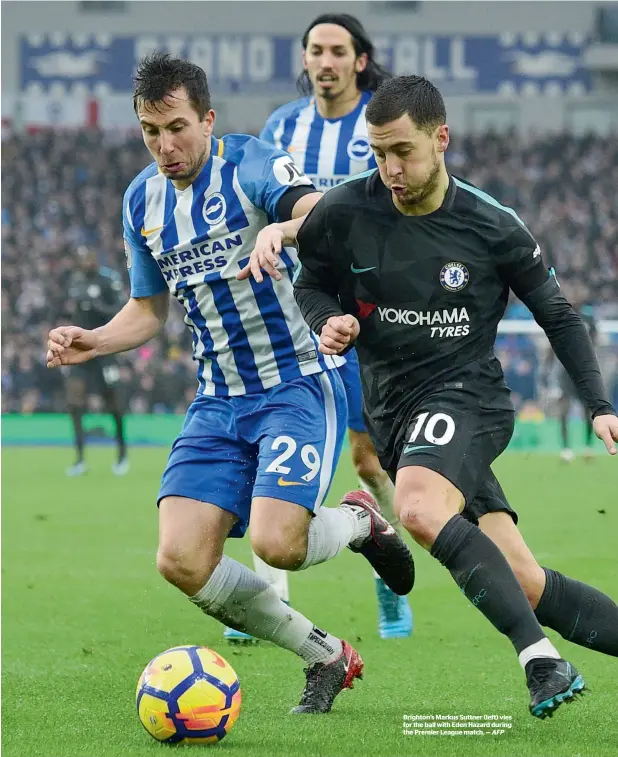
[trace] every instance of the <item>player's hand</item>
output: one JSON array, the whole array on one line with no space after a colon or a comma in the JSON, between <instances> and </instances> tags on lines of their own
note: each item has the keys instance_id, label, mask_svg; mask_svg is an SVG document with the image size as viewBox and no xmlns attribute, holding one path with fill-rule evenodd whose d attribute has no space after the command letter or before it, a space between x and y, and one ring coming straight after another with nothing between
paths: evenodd
<instances>
[{"instance_id":1,"label":"player's hand","mask_svg":"<svg viewBox=\"0 0 618 757\"><path fill-rule=\"evenodd\" d=\"M618 417L611 414L602 414L593 419L593 429L596 435L605 445L609 454L616 455L618 451L615 442L618 442Z\"/></svg>"},{"instance_id":2,"label":"player's hand","mask_svg":"<svg viewBox=\"0 0 618 757\"><path fill-rule=\"evenodd\" d=\"M65 365L73 365L83 363L97 356L99 344L99 336L96 331L88 330L75 326L60 326L50 331L47 343L46 364L48 368L55 368Z\"/></svg>"},{"instance_id":3,"label":"player's hand","mask_svg":"<svg viewBox=\"0 0 618 757\"><path fill-rule=\"evenodd\" d=\"M360 325L357 319L351 315L347 314L342 316L334 316L328 319L321 331L319 347L320 352L327 355L333 355L338 354L344 350L350 343L356 340L360 331Z\"/></svg>"},{"instance_id":4,"label":"player's hand","mask_svg":"<svg viewBox=\"0 0 618 757\"><path fill-rule=\"evenodd\" d=\"M255 246L251 254L249 262L235 277L240 281L248 278L252 275L258 283L262 283L263 279L262 270L277 280L281 280L282 274L276 269L286 236L284 231L279 224L271 224L260 231L257 236Z\"/></svg>"}]
</instances>

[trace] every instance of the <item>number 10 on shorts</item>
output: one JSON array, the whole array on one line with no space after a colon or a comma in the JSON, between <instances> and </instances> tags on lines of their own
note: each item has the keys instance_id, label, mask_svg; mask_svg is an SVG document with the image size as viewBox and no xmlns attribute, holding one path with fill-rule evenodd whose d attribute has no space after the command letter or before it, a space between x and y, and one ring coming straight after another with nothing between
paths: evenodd
<instances>
[{"instance_id":1,"label":"number 10 on shorts","mask_svg":"<svg viewBox=\"0 0 618 757\"><path fill-rule=\"evenodd\" d=\"M416 418L408 439L406 444L413 444L422 439L433 445L443 446L449 443L452 439L456 429L454 421L452 417L444 413L438 413L432 414L428 411L419 414Z\"/></svg>"}]
</instances>

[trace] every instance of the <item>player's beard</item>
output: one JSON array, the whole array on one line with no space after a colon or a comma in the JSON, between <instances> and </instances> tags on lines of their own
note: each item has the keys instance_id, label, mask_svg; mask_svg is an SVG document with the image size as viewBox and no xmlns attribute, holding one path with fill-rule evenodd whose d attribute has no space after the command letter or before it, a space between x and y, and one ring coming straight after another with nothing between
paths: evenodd
<instances>
[{"instance_id":1,"label":"player's beard","mask_svg":"<svg viewBox=\"0 0 618 757\"><path fill-rule=\"evenodd\" d=\"M437 154L434 154L434 159L425 182L421 185L416 187L412 187L406 186L407 191L405 196L396 198L402 206L409 206L419 205L426 201L436 190L439 184L441 168Z\"/></svg>"},{"instance_id":2,"label":"player's beard","mask_svg":"<svg viewBox=\"0 0 618 757\"><path fill-rule=\"evenodd\" d=\"M191 182L195 180L203 168L209 158L207 146L203 150L198 156L182 173L175 173L173 176L169 177L175 181Z\"/></svg>"},{"instance_id":3,"label":"player's beard","mask_svg":"<svg viewBox=\"0 0 618 757\"><path fill-rule=\"evenodd\" d=\"M329 88L323 88L320 84L319 80L313 85L314 91L320 98L329 101L335 101L340 98L346 98L350 86L352 81L351 77L347 79L344 71L331 83L334 85ZM354 73L354 84L356 81L356 77Z\"/></svg>"},{"instance_id":4,"label":"player's beard","mask_svg":"<svg viewBox=\"0 0 618 757\"><path fill-rule=\"evenodd\" d=\"M329 101L334 101L342 95L344 91L340 85L340 80L336 79L333 83L334 86L332 86L329 88L323 88L318 81L314 87L314 91L317 92L318 96L323 99Z\"/></svg>"}]
</instances>

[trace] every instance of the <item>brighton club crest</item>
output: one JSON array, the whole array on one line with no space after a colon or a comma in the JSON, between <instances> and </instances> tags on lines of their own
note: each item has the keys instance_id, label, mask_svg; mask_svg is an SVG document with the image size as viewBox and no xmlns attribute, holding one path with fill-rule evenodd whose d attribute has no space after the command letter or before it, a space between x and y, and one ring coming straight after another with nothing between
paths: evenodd
<instances>
[{"instance_id":1,"label":"brighton club crest","mask_svg":"<svg viewBox=\"0 0 618 757\"><path fill-rule=\"evenodd\" d=\"M222 193L217 192L206 197L203 208L203 216L205 220L211 227L219 224L225 217L227 208L225 198Z\"/></svg>"},{"instance_id":2,"label":"brighton club crest","mask_svg":"<svg viewBox=\"0 0 618 757\"><path fill-rule=\"evenodd\" d=\"M439 278L442 286L447 290L453 292L460 291L468 284L469 278L469 272L464 264L457 262L449 262L441 269Z\"/></svg>"}]
</instances>

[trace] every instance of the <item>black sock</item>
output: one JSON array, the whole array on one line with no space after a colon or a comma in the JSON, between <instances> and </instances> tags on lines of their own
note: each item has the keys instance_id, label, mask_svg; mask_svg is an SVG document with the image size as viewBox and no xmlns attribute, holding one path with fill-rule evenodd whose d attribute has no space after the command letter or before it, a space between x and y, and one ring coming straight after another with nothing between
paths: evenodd
<instances>
[{"instance_id":1,"label":"black sock","mask_svg":"<svg viewBox=\"0 0 618 757\"><path fill-rule=\"evenodd\" d=\"M568 439L568 419L566 414L562 414L560 417L560 428L561 432L562 444L563 448L565 449L569 448Z\"/></svg>"},{"instance_id":2,"label":"black sock","mask_svg":"<svg viewBox=\"0 0 618 757\"><path fill-rule=\"evenodd\" d=\"M84 454L84 435L82 419L83 419L83 413L81 409L71 409L71 415L74 431L74 440L77 456L77 463L83 462Z\"/></svg>"},{"instance_id":3,"label":"black sock","mask_svg":"<svg viewBox=\"0 0 618 757\"><path fill-rule=\"evenodd\" d=\"M124 430L123 415L120 413L113 413L113 416L116 428L116 440L118 452L118 461L121 462L126 456L126 446L124 434Z\"/></svg>"},{"instance_id":4,"label":"black sock","mask_svg":"<svg viewBox=\"0 0 618 757\"><path fill-rule=\"evenodd\" d=\"M613 656L618 657L618 605L610 598L595 588L570 578L550 569L544 568L546 579L545 589L537 607L535 613L539 623L556 631L565 639L582 646Z\"/></svg>"},{"instance_id":5,"label":"black sock","mask_svg":"<svg viewBox=\"0 0 618 757\"><path fill-rule=\"evenodd\" d=\"M476 526L467 521L461 515L454 515L440 531L431 549L431 554L449 570L457 584L466 596L498 630L509 638L518 654L524 649L546 637L519 583L505 558L497 546Z\"/></svg>"}]
</instances>

